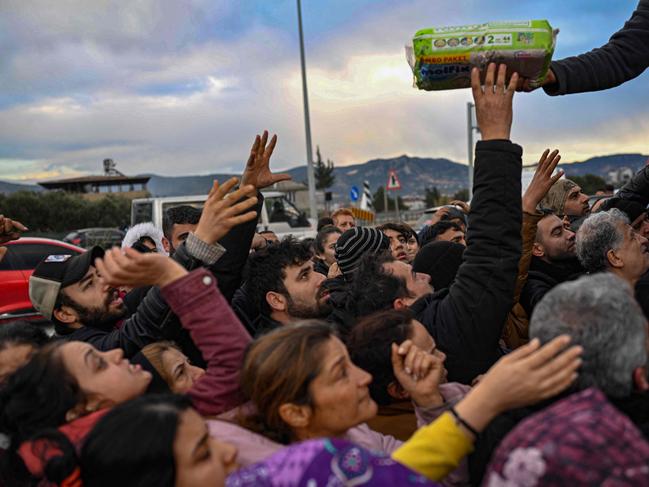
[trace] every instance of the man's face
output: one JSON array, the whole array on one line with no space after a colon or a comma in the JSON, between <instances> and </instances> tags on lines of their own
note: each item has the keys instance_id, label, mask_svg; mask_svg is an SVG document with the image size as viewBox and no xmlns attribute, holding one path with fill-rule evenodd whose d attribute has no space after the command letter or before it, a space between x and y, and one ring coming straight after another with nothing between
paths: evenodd
<instances>
[{"instance_id":1,"label":"man's face","mask_svg":"<svg viewBox=\"0 0 649 487\"><path fill-rule=\"evenodd\" d=\"M570 216L583 216L590 213L590 209L588 203L588 196L584 194L579 186L575 186L568 193L564 206L564 214Z\"/></svg>"},{"instance_id":2,"label":"man's face","mask_svg":"<svg viewBox=\"0 0 649 487\"><path fill-rule=\"evenodd\" d=\"M454 228L449 228L444 232L437 235L435 241L449 241L461 244L466 246L465 234L462 231L453 229Z\"/></svg>"},{"instance_id":3,"label":"man's face","mask_svg":"<svg viewBox=\"0 0 649 487\"><path fill-rule=\"evenodd\" d=\"M535 255L536 255L550 262L564 260L574 257L576 248L575 243L575 233L570 230L565 226L563 221L555 215L547 215L539 221L537 229L537 237L535 245Z\"/></svg>"},{"instance_id":4,"label":"man's face","mask_svg":"<svg viewBox=\"0 0 649 487\"><path fill-rule=\"evenodd\" d=\"M649 213L645 212L640 215L632 224L632 226L635 232L645 238L649 238Z\"/></svg>"},{"instance_id":5,"label":"man's face","mask_svg":"<svg viewBox=\"0 0 649 487\"><path fill-rule=\"evenodd\" d=\"M408 263L412 263L414 260L420 248L417 240L414 235L411 235L409 239L407 240L406 245L406 250L408 257Z\"/></svg>"},{"instance_id":6,"label":"man's face","mask_svg":"<svg viewBox=\"0 0 649 487\"><path fill-rule=\"evenodd\" d=\"M186 239L189 233L194 231L198 224L174 224L172 228L171 241L172 246L173 250L174 250L181 246Z\"/></svg>"},{"instance_id":7,"label":"man's face","mask_svg":"<svg viewBox=\"0 0 649 487\"><path fill-rule=\"evenodd\" d=\"M326 278L324 275L314 271L313 266L313 262L310 260L299 266L289 266L284 270L286 277L284 278L283 283L288 293L287 313L293 318L307 319L320 318L327 316L331 310L331 308L328 302L329 296L329 292L320 286Z\"/></svg>"},{"instance_id":8,"label":"man's face","mask_svg":"<svg viewBox=\"0 0 649 487\"><path fill-rule=\"evenodd\" d=\"M337 216L334 220L334 225L338 228L343 232L352 228L356 227L354 216L342 214Z\"/></svg>"},{"instance_id":9,"label":"man's face","mask_svg":"<svg viewBox=\"0 0 649 487\"><path fill-rule=\"evenodd\" d=\"M409 260L408 255L406 251L406 240L404 236L400 233L394 230L387 229L382 232L390 239L390 250L393 257L394 258L401 261L408 262Z\"/></svg>"},{"instance_id":10,"label":"man's face","mask_svg":"<svg viewBox=\"0 0 649 487\"><path fill-rule=\"evenodd\" d=\"M648 242L646 238L636 233L630 225L623 223L619 223L618 227L624 234L624 242L620 248L614 252L623 263L623 271L626 277L632 279L637 279L649 270L649 263Z\"/></svg>"},{"instance_id":11,"label":"man's face","mask_svg":"<svg viewBox=\"0 0 649 487\"><path fill-rule=\"evenodd\" d=\"M414 272L411 265L401 261L394 261L383 264L384 270L396 277L405 280L407 288L411 296L406 300L408 305L412 304L418 299L433 292L433 288L430 283L430 276L426 274Z\"/></svg>"},{"instance_id":12,"label":"man's face","mask_svg":"<svg viewBox=\"0 0 649 487\"><path fill-rule=\"evenodd\" d=\"M91 266L84 277L78 282L66 287L62 290L73 303L70 308L77 316L76 322L82 325L95 328L112 329L116 322L125 316L126 308L119 295L118 290L107 285L102 282L95 267Z\"/></svg>"}]
</instances>

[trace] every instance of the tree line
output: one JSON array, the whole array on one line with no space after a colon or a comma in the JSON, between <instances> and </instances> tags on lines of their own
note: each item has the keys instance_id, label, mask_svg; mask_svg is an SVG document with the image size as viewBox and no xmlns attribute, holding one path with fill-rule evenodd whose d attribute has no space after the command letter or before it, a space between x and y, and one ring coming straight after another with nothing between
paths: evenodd
<instances>
[{"instance_id":1,"label":"tree line","mask_svg":"<svg viewBox=\"0 0 649 487\"><path fill-rule=\"evenodd\" d=\"M122 227L130 223L130 211L131 203L128 199L110 194L96 200L86 200L79 195L56 191L35 192L21 191L16 193L6 194L0 194L0 213L22 222L33 232L64 232L87 227Z\"/></svg>"}]
</instances>

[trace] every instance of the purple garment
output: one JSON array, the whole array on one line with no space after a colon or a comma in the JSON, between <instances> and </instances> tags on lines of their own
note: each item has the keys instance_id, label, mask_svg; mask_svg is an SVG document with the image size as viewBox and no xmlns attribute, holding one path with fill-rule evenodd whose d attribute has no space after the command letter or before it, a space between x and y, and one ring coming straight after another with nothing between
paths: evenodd
<instances>
[{"instance_id":1,"label":"purple garment","mask_svg":"<svg viewBox=\"0 0 649 487\"><path fill-rule=\"evenodd\" d=\"M228 476L225 487L245 487L249 486L270 487L354 486L361 485L384 487L390 487L414 485L421 486L429 486L438 485L384 455L375 453L343 440L331 439L320 439L308 441L285 448L265 461L240 470Z\"/></svg>"},{"instance_id":2,"label":"purple garment","mask_svg":"<svg viewBox=\"0 0 649 487\"><path fill-rule=\"evenodd\" d=\"M485 477L484 485L489 487L586 486L649 486L649 445L631 421L608 402L600 391L592 388L572 395L522 422L507 436L496 451Z\"/></svg>"}]
</instances>

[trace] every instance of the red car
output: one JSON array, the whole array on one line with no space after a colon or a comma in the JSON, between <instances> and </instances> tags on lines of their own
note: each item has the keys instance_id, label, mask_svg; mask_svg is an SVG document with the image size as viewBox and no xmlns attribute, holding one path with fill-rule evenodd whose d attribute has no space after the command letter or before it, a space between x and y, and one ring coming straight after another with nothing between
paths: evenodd
<instances>
[{"instance_id":1,"label":"red car","mask_svg":"<svg viewBox=\"0 0 649 487\"><path fill-rule=\"evenodd\" d=\"M39 319L40 315L32 307L29 296L29 279L35 267L48 255L59 254L70 254L75 255L85 252L82 248L60 241L43 238L35 238L25 237L4 244L8 249L4 258L0 263L0 324L19 319Z\"/></svg>"}]
</instances>

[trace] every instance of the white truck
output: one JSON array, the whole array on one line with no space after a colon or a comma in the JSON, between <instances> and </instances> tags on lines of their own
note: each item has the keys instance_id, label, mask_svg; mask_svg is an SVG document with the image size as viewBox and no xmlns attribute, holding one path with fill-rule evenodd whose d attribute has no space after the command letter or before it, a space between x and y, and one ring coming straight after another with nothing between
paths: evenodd
<instances>
[{"instance_id":1,"label":"white truck","mask_svg":"<svg viewBox=\"0 0 649 487\"><path fill-rule=\"evenodd\" d=\"M294 204L289 201L284 193L273 191L263 191L264 201L258 220L257 231L271 230L281 239L286 236L291 235L300 240L307 238L315 238L316 234L317 222L312 219L307 218L305 214L297 209ZM202 208L208 195L196 195L192 196L158 197L133 199L131 209L131 226L144 222L153 222L158 228L162 228L163 215L166 210L174 206L188 205L198 208Z\"/></svg>"}]
</instances>

